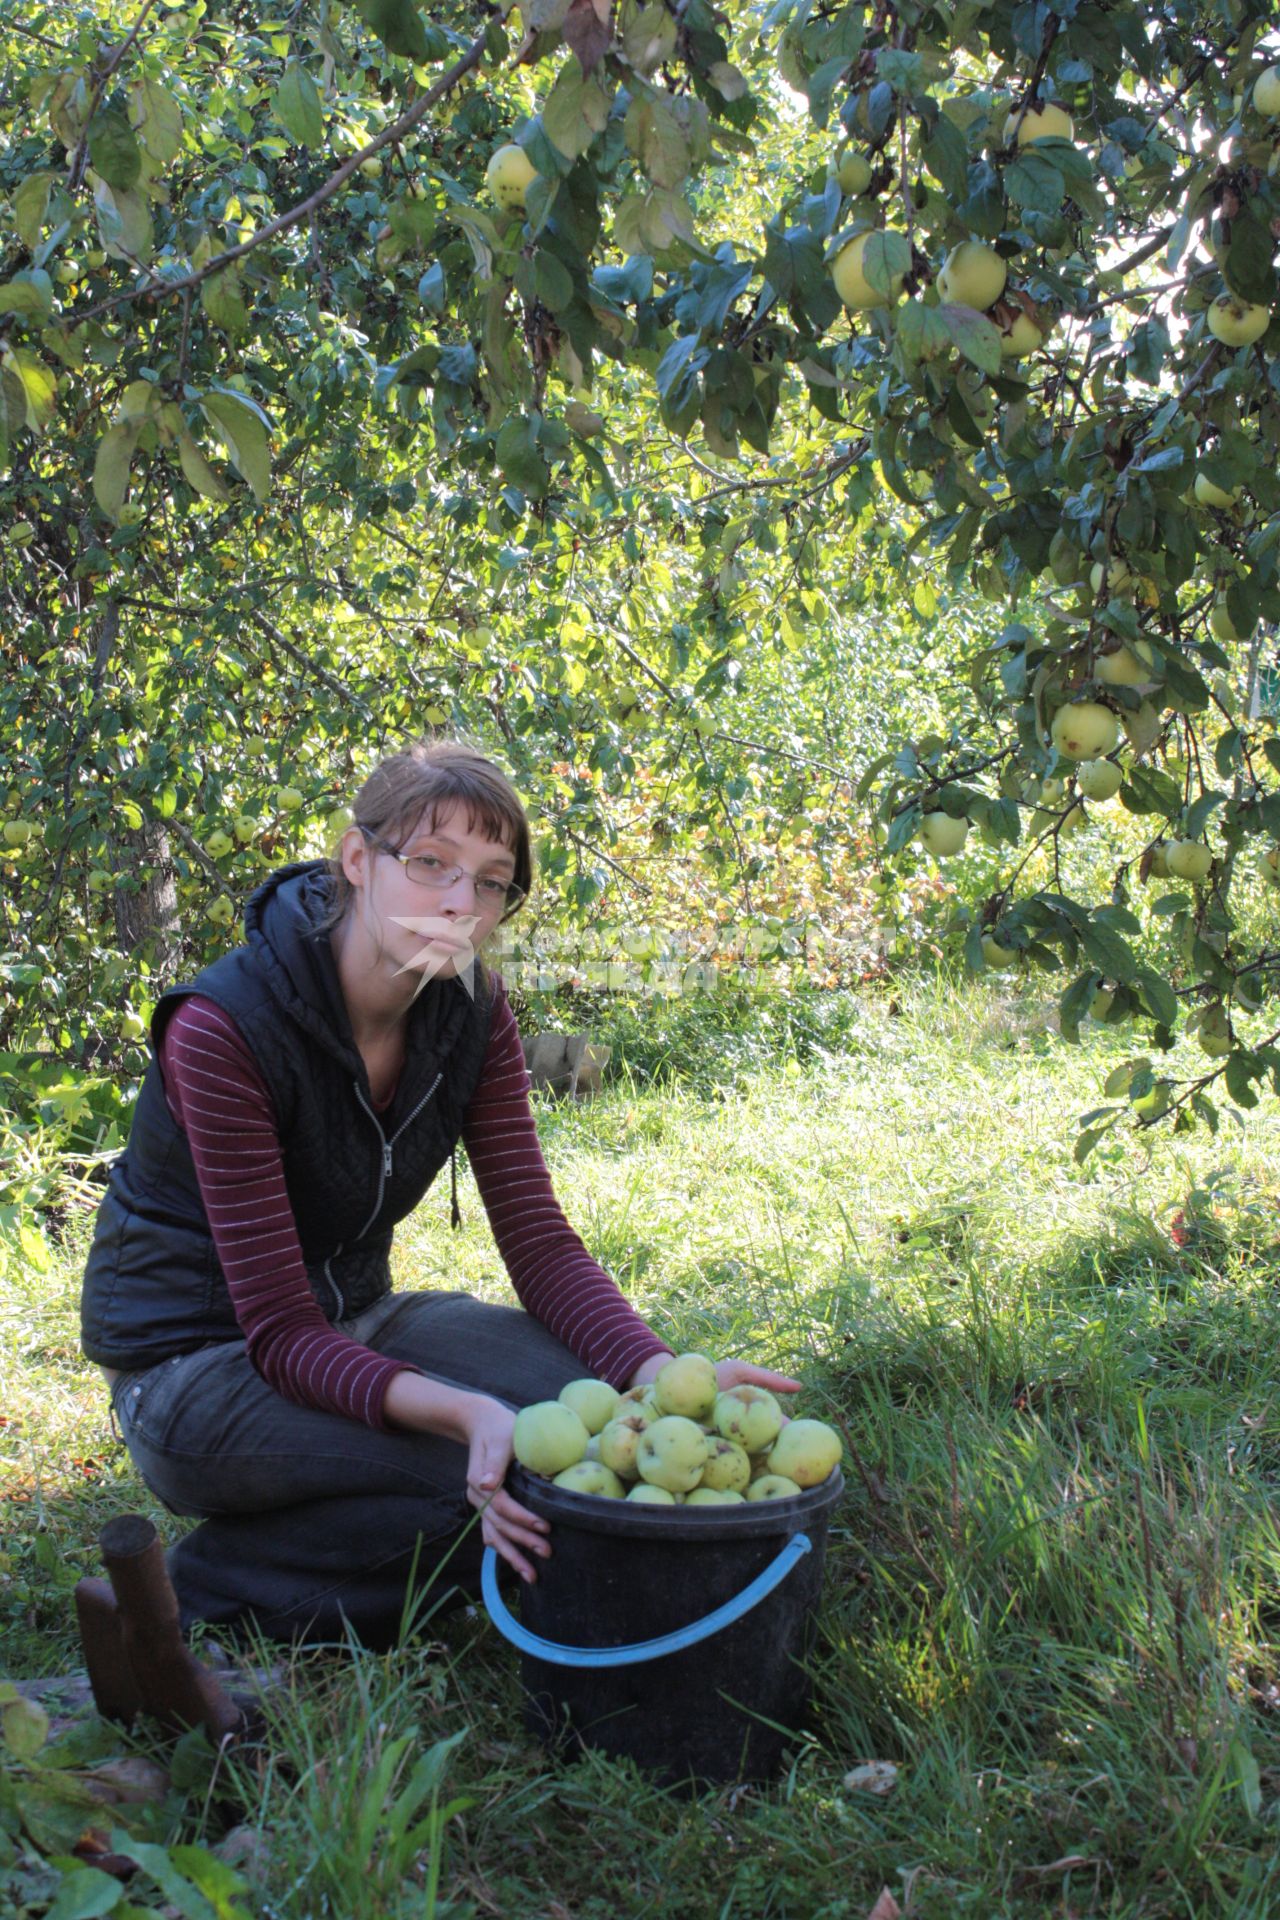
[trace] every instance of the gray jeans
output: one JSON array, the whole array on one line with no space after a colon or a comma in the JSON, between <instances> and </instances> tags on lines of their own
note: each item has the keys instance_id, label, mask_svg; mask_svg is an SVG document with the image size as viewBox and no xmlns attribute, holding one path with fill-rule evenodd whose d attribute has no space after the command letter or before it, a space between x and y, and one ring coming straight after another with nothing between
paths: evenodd
<instances>
[{"instance_id":1,"label":"gray jeans","mask_svg":"<svg viewBox=\"0 0 1280 1920\"><path fill-rule=\"evenodd\" d=\"M265 1382L248 1361L243 1341L209 1346L114 1380L111 1401L134 1464L147 1486L172 1512L204 1520L169 1552L169 1565L186 1626L198 1619L227 1627L252 1621L271 1639L339 1639L347 1623L371 1646L391 1645L421 1595L426 1609L457 1603L477 1593L481 1548L478 1523L465 1494L466 1448L440 1436L371 1429L352 1419L289 1402ZM439 1380L492 1395L515 1408L551 1397L586 1368L542 1323L520 1309L486 1304L463 1292L392 1294L340 1328L354 1338Z\"/></svg>"}]
</instances>

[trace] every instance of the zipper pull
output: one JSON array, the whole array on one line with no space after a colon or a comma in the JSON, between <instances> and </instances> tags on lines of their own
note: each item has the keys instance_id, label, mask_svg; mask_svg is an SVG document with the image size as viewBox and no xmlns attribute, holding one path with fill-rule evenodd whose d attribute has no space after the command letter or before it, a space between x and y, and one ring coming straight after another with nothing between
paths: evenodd
<instances>
[{"instance_id":1,"label":"zipper pull","mask_svg":"<svg viewBox=\"0 0 1280 1920\"><path fill-rule=\"evenodd\" d=\"M390 1144L384 1142L383 1153L383 1170L385 1178L390 1178L392 1173L392 1149Z\"/></svg>"}]
</instances>

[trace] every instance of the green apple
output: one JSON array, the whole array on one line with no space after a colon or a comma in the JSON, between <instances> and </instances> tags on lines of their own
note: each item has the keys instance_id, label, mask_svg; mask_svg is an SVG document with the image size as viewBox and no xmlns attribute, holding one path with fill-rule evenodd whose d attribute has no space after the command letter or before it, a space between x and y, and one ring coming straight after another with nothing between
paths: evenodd
<instances>
[{"instance_id":1,"label":"green apple","mask_svg":"<svg viewBox=\"0 0 1280 1920\"><path fill-rule=\"evenodd\" d=\"M3 828L3 840L7 846L17 849L25 847L38 831L34 822L20 818L15 820L5 822Z\"/></svg>"},{"instance_id":2,"label":"green apple","mask_svg":"<svg viewBox=\"0 0 1280 1920\"><path fill-rule=\"evenodd\" d=\"M1015 358L1027 357L1039 350L1044 343L1045 335L1025 310L1018 313L1001 334L1001 352L1004 357Z\"/></svg>"},{"instance_id":3,"label":"green apple","mask_svg":"<svg viewBox=\"0 0 1280 1920\"><path fill-rule=\"evenodd\" d=\"M1116 595L1134 586L1134 576L1126 561L1118 556L1104 566L1102 561L1095 562L1090 569L1090 585L1095 596L1101 593L1105 582L1109 595Z\"/></svg>"},{"instance_id":4,"label":"green apple","mask_svg":"<svg viewBox=\"0 0 1280 1920\"><path fill-rule=\"evenodd\" d=\"M721 1437L737 1444L750 1454L763 1452L772 1445L781 1429L783 1417L779 1402L768 1389L741 1384L727 1389L717 1397L713 1413L713 1424Z\"/></svg>"},{"instance_id":5,"label":"green apple","mask_svg":"<svg viewBox=\"0 0 1280 1920\"><path fill-rule=\"evenodd\" d=\"M126 1009L119 1019L117 1030L121 1037L133 1041L140 1041L146 1037L148 1030L146 1023L131 1009Z\"/></svg>"},{"instance_id":6,"label":"green apple","mask_svg":"<svg viewBox=\"0 0 1280 1920\"><path fill-rule=\"evenodd\" d=\"M1271 321L1271 310L1268 306L1244 301L1228 291L1215 299L1208 309L1207 322L1209 330L1217 340L1233 349L1253 344L1267 331Z\"/></svg>"},{"instance_id":7,"label":"green apple","mask_svg":"<svg viewBox=\"0 0 1280 1920\"><path fill-rule=\"evenodd\" d=\"M544 1401L525 1407L517 1413L513 1430L512 1445L517 1460L530 1471L546 1476L553 1476L583 1459L590 1436L583 1422L573 1410L557 1401Z\"/></svg>"},{"instance_id":8,"label":"green apple","mask_svg":"<svg viewBox=\"0 0 1280 1920\"><path fill-rule=\"evenodd\" d=\"M1054 718L1051 728L1052 743L1058 752L1074 760L1105 758L1115 749L1120 737L1120 722L1113 711L1097 702L1086 701L1073 703L1060 708Z\"/></svg>"},{"instance_id":9,"label":"green apple","mask_svg":"<svg viewBox=\"0 0 1280 1920\"><path fill-rule=\"evenodd\" d=\"M115 876L111 871L99 868L91 870L88 877L88 886L91 893L98 894L108 891L114 886Z\"/></svg>"},{"instance_id":10,"label":"green apple","mask_svg":"<svg viewBox=\"0 0 1280 1920\"><path fill-rule=\"evenodd\" d=\"M802 1488L813 1487L825 1481L840 1461L842 1446L840 1435L826 1423L810 1418L793 1419L784 1427L769 1455L768 1463L771 1474L789 1479Z\"/></svg>"},{"instance_id":11,"label":"green apple","mask_svg":"<svg viewBox=\"0 0 1280 1920\"><path fill-rule=\"evenodd\" d=\"M1104 685L1136 686L1150 683L1155 678L1156 654L1149 641L1136 640L1130 645L1118 645L1115 650L1097 655L1094 664L1094 677Z\"/></svg>"},{"instance_id":12,"label":"green apple","mask_svg":"<svg viewBox=\"0 0 1280 1920\"><path fill-rule=\"evenodd\" d=\"M872 167L867 158L857 149L847 149L836 162L836 178L843 194L849 197L857 197L865 192L872 178Z\"/></svg>"},{"instance_id":13,"label":"green apple","mask_svg":"<svg viewBox=\"0 0 1280 1920\"><path fill-rule=\"evenodd\" d=\"M609 1421L599 1434L599 1456L602 1462L625 1479L634 1479L638 1476L637 1455L640 1439L657 1417L651 1410L636 1408Z\"/></svg>"},{"instance_id":14,"label":"green apple","mask_svg":"<svg viewBox=\"0 0 1280 1920\"><path fill-rule=\"evenodd\" d=\"M584 1458L553 1475L553 1485L583 1494L617 1498L625 1498L625 1489L619 1477L602 1463Z\"/></svg>"},{"instance_id":15,"label":"green apple","mask_svg":"<svg viewBox=\"0 0 1280 1920\"><path fill-rule=\"evenodd\" d=\"M514 143L508 143L497 149L488 162L485 177L487 191L501 210L510 211L525 209L527 190L536 177L536 170L524 149Z\"/></svg>"},{"instance_id":16,"label":"green apple","mask_svg":"<svg viewBox=\"0 0 1280 1920\"><path fill-rule=\"evenodd\" d=\"M1268 120L1280 116L1280 66L1272 66L1263 71L1254 83L1252 99L1254 110Z\"/></svg>"},{"instance_id":17,"label":"green apple","mask_svg":"<svg viewBox=\"0 0 1280 1920\"><path fill-rule=\"evenodd\" d=\"M1171 1099L1169 1082L1157 1081L1149 1093L1132 1102L1133 1112L1141 1119L1148 1122L1161 1118L1169 1110Z\"/></svg>"},{"instance_id":18,"label":"green apple","mask_svg":"<svg viewBox=\"0 0 1280 1920\"><path fill-rule=\"evenodd\" d=\"M906 276L902 273L892 274L888 294L872 285L862 265L867 244L873 235L869 232L854 236L830 261L830 270L837 294L844 306L851 310L865 310L893 304L899 297Z\"/></svg>"},{"instance_id":19,"label":"green apple","mask_svg":"<svg viewBox=\"0 0 1280 1920\"><path fill-rule=\"evenodd\" d=\"M1124 770L1114 762L1106 759L1082 761L1077 767L1076 776L1079 789L1085 798L1097 802L1106 802L1115 797L1124 781Z\"/></svg>"},{"instance_id":20,"label":"green apple","mask_svg":"<svg viewBox=\"0 0 1280 1920\"><path fill-rule=\"evenodd\" d=\"M1115 1000L1115 989L1099 986L1095 991L1090 1002L1089 1011L1090 1018L1099 1023L1105 1022Z\"/></svg>"},{"instance_id":21,"label":"green apple","mask_svg":"<svg viewBox=\"0 0 1280 1920\"><path fill-rule=\"evenodd\" d=\"M383 171L383 164L380 158L375 155L367 158L360 162L359 167L360 173L367 178L374 179L381 178Z\"/></svg>"},{"instance_id":22,"label":"green apple","mask_svg":"<svg viewBox=\"0 0 1280 1920\"><path fill-rule=\"evenodd\" d=\"M212 858L216 859L221 857L231 850L234 843L231 837L223 829L215 829L206 843L206 850Z\"/></svg>"},{"instance_id":23,"label":"green apple","mask_svg":"<svg viewBox=\"0 0 1280 1920\"><path fill-rule=\"evenodd\" d=\"M1194 498L1198 504L1221 510L1229 509L1237 503L1241 495L1241 489L1237 487L1229 491L1217 485L1201 471L1196 474L1193 486Z\"/></svg>"},{"instance_id":24,"label":"green apple","mask_svg":"<svg viewBox=\"0 0 1280 1920\"><path fill-rule=\"evenodd\" d=\"M1200 1016L1196 1031L1197 1042L1202 1052L1211 1058L1222 1058L1232 1050L1233 1043L1229 1018L1225 1008L1219 1004L1208 1008Z\"/></svg>"},{"instance_id":25,"label":"green apple","mask_svg":"<svg viewBox=\"0 0 1280 1920\"><path fill-rule=\"evenodd\" d=\"M1208 875L1213 865L1213 853L1205 843L1191 839L1178 839L1170 844L1166 856L1169 873L1175 877L1195 882L1203 881Z\"/></svg>"},{"instance_id":26,"label":"green apple","mask_svg":"<svg viewBox=\"0 0 1280 1920\"><path fill-rule=\"evenodd\" d=\"M141 502L127 501L120 508L118 516L118 522L121 527L129 528L141 525L145 517L145 509Z\"/></svg>"},{"instance_id":27,"label":"green apple","mask_svg":"<svg viewBox=\"0 0 1280 1920\"><path fill-rule=\"evenodd\" d=\"M708 1418L714 1408L719 1391L714 1364L705 1356L697 1353L685 1353L667 1362L653 1380L654 1398L660 1414L681 1416L692 1421L700 1421Z\"/></svg>"},{"instance_id":28,"label":"green apple","mask_svg":"<svg viewBox=\"0 0 1280 1920\"><path fill-rule=\"evenodd\" d=\"M674 1506L678 1504L675 1495L667 1489L644 1482L640 1482L630 1488L626 1496L629 1502L659 1506Z\"/></svg>"},{"instance_id":29,"label":"green apple","mask_svg":"<svg viewBox=\"0 0 1280 1920\"><path fill-rule=\"evenodd\" d=\"M641 1436L636 1459L640 1477L651 1485L661 1486L674 1493L687 1493L700 1482L707 1455L707 1439L694 1420L677 1414L658 1418Z\"/></svg>"},{"instance_id":30,"label":"green apple","mask_svg":"<svg viewBox=\"0 0 1280 1920\"><path fill-rule=\"evenodd\" d=\"M949 857L959 853L965 845L970 823L963 817L958 818L940 810L932 810L922 816L918 832L921 843L937 858Z\"/></svg>"},{"instance_id":31,"label":"green apple","mask_svg":"<svg viewBox=\"0 0 1280 1920\"><path fill-rule=\"evenodd\" d=\"M741 1490L725 1488L715 1488L704 1484L697 1487L688 1494L685 1504L690 1507L722 1506L736 1504L744 1504L744 1496Z\"/></svg>"},{"instance_id":32,"label":"green apple","mask_svg":"<svg viewBox=\"0 0 1280 1920\"><path fill-rule=\"evenodd\" d=\"M1016 112L1009 115L1004 126L1004 142L1006 146L1012 143L1016 134L1017 144L1021 146L1045 138L1060 138L1069 141L1073 139L1074 131L1072 118L1063 108L1053 103L1049 103L1038 109L1033 107L1027 111L1018 126Z\"/></svg>"},{"instance_id":33,"label":"green apple","mask_svg":"<svg viewBox=\"0 0 1280 1920\"><path fill-rule=\"evenodd\" d=\"M591 1435L599 1434L616 1413L619 1400L618 1391L601 1380L585 1378L567 1384L560 1392L558 1400L576 1412Z\"/></svg>"},{"instance_id":34,"label":"green apple","mask_svg":"<svg viewBox=\"0 0 1280 1920\"><path fill-rule=\"evenodd\" d=\"M1264 882L1276 887L1280 887L1280 846L1271 846L1259 855L1259 870Z\"/></svg>"},{"instance_id":35,"label":"green apple","mask_svg":"<svg viewBox=\"0 0 1280 1920\"><path fill-rule=\"evenodd\" d=\"M749 1503L769 1501L791 1498L799 1495L802 1490L799 1485L788 1477L769 1472L753 1480L747 1490L746 1499Z\"/></svg>"},{"instance_id":36,"label":"green apple","mask_svg":"<svg viewBox=\"0 0 1280 1920\"><path fill-rule=\"evenodd\" d=\"M982 948L985 964L993 970L1006 970L1017 965L1020 956L1017 949L1003 946L993 935L986 934L982 935Z\"/></svg>"},{"instance_id":37,"label":"green apple","mask_svg":"<svg viewBox=\"0 0 1280 1920\"><path fill-rule=\"evenodd\" d=\"M1164 879L1169 876L1168 855L1168 843L1158 842L1150 850L1147 871L1147 880Z\"/></svg>"},{"instance_id":38,"label":"green apple","mask_svg":"<svg viewBox=\"0 0 1280 1920\"><path fill-rule=\"evenodd\" d=\"M1239 633L1232 618L1225 595L1220 595L1215 600L1210 613L1209 626L1216 639L1230 643L1238 643L1247 639L1250 635Z\"/></svg>"},{"instance_id":39,"label":"green apple","mask_svg":"<svg viewBox=\"0 0 1280 1920\"><path fill-rule=\"evenodd\" d=\"M234 910L233 903L227 895L218 895L211 904L208 911L210 919L214 924L223 926L230 925L234 919Z\"/></svg>"},{"instance_id":40,"label":"green apple","mask_svg":"<svg viewBox=\"0 0 1280 1920\"><path fill-rule=\"evenodd\" d=\"M304 797L301 791L291 786L283 786L278 789L276 797L278 806L281 811L290 812L299 810L304 805Z\"/></svg>"},{"instance_id":41,"label":"green apple","mask_svg":"<svg viewBox=\"0 0 1280 1920\"><path fill-rule=\"evenodd\" d=\"M981 242L966 240L951 250L939 274L937 284L939 295L944 302L964 305L985 312L1001 298L1007 282L1007 265L995 249Z\"/></svg>"},{"instance_id":42,"label":"green apple","mask_svg":"<svg viewBox=\"0 0 1280 1920\"><path fill-rule=\"evenodd\" d=\"M236 841L242 845L248 844L255 836L257 829L257 821L246 815L239 815L233 819L233 831Z\"/></svg>"},{"instance_id":43,"label":"green apple","mask_svg":"<svg viewBox=\"0 0 1280 1920\"><path fill-rule=\"evenodd\" d=\"M717 1434L709 1437L701 1485L709 1489L742 1491L749 1483L751 1475L750 1459L746 1450L738 1443Z\"/></svg>"}]
</instances>

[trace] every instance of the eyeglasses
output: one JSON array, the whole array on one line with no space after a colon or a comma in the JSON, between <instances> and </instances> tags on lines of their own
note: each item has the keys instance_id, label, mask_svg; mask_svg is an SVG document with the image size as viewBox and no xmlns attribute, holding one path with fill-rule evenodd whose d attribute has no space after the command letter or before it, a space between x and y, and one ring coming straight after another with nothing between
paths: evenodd
<instances>
[{"instance_id":1,"label":"eyeglasses","mask_svg":"<svg viewBox=\"0 0 1280 1920\"><path fill-rule=\"evenodd\" d=\"M501 909L510 912L526 898L525 890L513 881L471 873L459 865L448 866L437 856L430 854L408 856L398 851L380 839L368 828L361 826L359 831L377 848L401 862L410 880L433 891L444 891L463 875L472 879L477 903L487 910Z\"/></svg>"}]
</instances>

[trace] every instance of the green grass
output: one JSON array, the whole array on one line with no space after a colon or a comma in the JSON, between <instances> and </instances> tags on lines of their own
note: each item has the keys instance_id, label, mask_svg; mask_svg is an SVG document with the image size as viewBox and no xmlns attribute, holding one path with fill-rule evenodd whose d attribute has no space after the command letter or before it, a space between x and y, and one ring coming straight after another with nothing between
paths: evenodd
<instances>
[{"instance_id":1,"label":"green grass","mask_svg":"<svg viewBox=\"0 0 1280 1920\"><path fill-rule=\"evenodd\" d=\"M917 1916L1215 1916L1259 1920L1280 1905L1280 1224L1275 1103L1261 1105L1242 1132L1113 1139L1081 1169L1072 1161L1073 1124L1124 1045L1111 1033L1065 1049L1033 1000L942 982L832 1005L818 1027L775 1008L772 1027L721 1021L724 1055L685 1032L686 1077L653 1084L651 1057L582 1108L544 1108L541 1131L560 1195L588 1244L674 1345L750 1355L801 1375L806 1409L843 1423L848 1496L833 1522L809 1731L786 1777L770 1789L663 1795L631 1768L593 1758L552 1770L522 1734L516 1660L481 1616L432 1623L397 1653L299 1655L268 1741L171 1809L172 1835L211 1843L236 1822L264 1831L247 1909L277 1915L519 1914L521 1920L679 1914L682 1920L814 1920L867 1913L883 1885ZM68 1598L105 1516L127 1504L154 1510L108 1430L103 1391L76 1353L75 1302L83 1229L44 1276L11 1269L0 1290L7 1470L1 1610L10 1673L55 1672L76 1662ZM462 1183L463 1231L450 1235L446 1193L431 1194L395 1250L397 1285L463 1284L498 1300L507 1290L473 1185ZM848 1769L870 1758L897 1765L897 1788L882 1798L845 1788ZM1182 1207L1191 1240L1179 1251L1168 1231Z\"/></svg>"}]
</instances>

